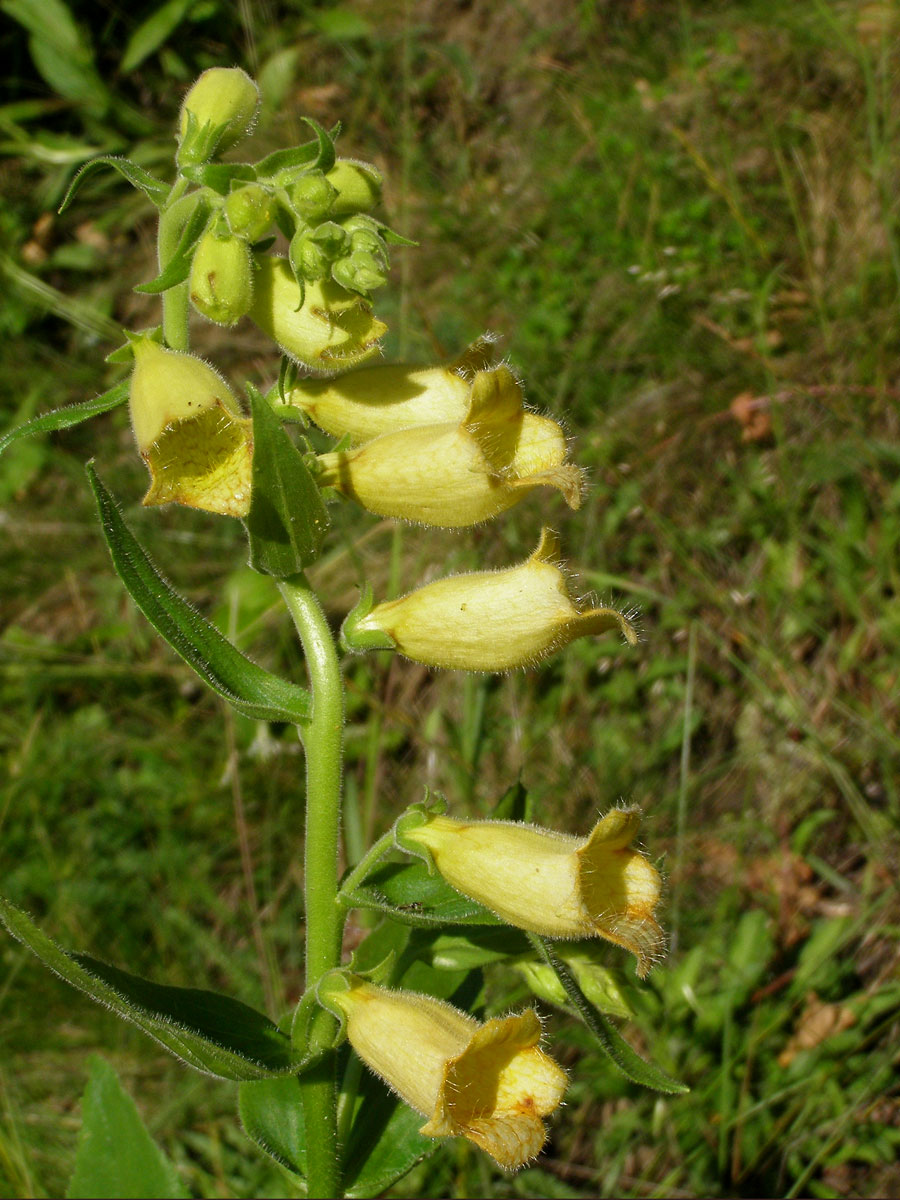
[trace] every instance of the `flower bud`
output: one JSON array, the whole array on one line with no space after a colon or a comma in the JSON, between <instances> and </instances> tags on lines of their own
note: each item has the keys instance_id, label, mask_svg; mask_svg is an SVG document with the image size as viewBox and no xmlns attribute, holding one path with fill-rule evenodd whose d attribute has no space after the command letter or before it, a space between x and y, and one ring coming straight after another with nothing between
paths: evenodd
<instances>
[{"instance_id":1,"label":"flower bud","mask_svg":"<svg viewBox=\"0 0 900 1200\"><path fill-rule=\"evenodd\" d=\"M426 847L440 875L457 890L479 902L516 927L551 938L578 938L597 935L632 952L636 957L638 976L646 975L663 950L663 934L653 914L662 889L659 873L641 852L631 848L642 820L639 808L613 810L600 820L586 839L528 825L496 821L463 822L440 815L430 815L422 825L404 827L400 841Z\"/></svg>"},{"instance_id":2,"label":"flower bud","mask_svg":"<svg viewBox=\"0 0 900 1200\"><path fill-rule=\"evenodd\" d=\"M371 164L348 159L338 159L326 177L337 193L331 211L331 216L343 216L371 210L380 202L382 181L381 173Z\"/></svg>"},{"instance_id":3,"label":"flower bud","mask_svg":"<svg viewBox=\"0 0 900 1200\"><path fill-rule=\"evenodd\" d=\"M254 123L259 104L259 90L254 81L240 68L210 68L201 74L187 93L180 113L178 162L182 165L205 162L218 151L227 149L249 133Z\"/></svg>"},{"instance_id":4,"label":"flower bud","mask_svg":"<svg viewBox=\"0 0 900 1200\"><path fill-rule=\"evenodd\" d=\"M525 411L520 387L507 367L477 373L473 381L466 415L460 425L449 423L403 429L382 435L359 448L320 455L321 483L335 488L376 514L445 527L464 527L490 519L515 504L534 488L547 485L560 491L572 509L580 506L583 475L578 467L565 463L566 439L560 426L550 419Z\"/></svg>"},{"instance_id":5,"label":"flower bud","mask_svg":"<svg viewBox=\"0 0 900 1200\"><path fill-rule=\"evenodd\" d=\"M320 170L306 172L289 185L286 190L292 210L302 219L311 223L319 222L329 215L338 192Z\"/></svg>"},{"instance_id":6,"label":"flower bud","mask_svg":"<svg viewBox=\"0 0 900 1200\"><path fill-rule=\"evenodd\" d=\"M274 202L270 193L259 183L248 183L233 190L225 199L224 210L229 229L234 236L254 244L268 234L274 219Z\"/></svg>"},{"instance_id":7,"label":"flower bud","mask_svg":"<svg viewBox=\"0 0 900 1200\"><path fill-rule=\"evenodd\" d=\"M386 283L387 278L382 266L372 254L364 250L355 250L352 254L334 262L331 271L333 279L340 285L354 292L365 295Z\"/></svg>"},{"instance_id":8,"label":"flower bud","mask_svg":"<svg viewBox=\"0 0 900 1200\"><path fill-rule=\"evenodd\" d=\"M498 671L532 665L579 637L619 629L630 644L635 644L638 636L627 618L613 609L604 607L578 611L569 597L564 576L556 564L558 545L552 532L545 528L535 552L521 565L509 569L458 575L438 580L400 598L376 605L368 614L359 618L354 628L343 628L347 644L353 647L355 628L364 633L379 631L388 636L401 654L430 666L473 671Z\"/></svg>"},{"instance_id":9,"label":"flower bud","mask_svg":"<svg viewBox=\"0 0 900 1200\"><path fill-rule=\"evenodd\" d=\"M250 250L246 241L210 227L201 237L193 254L189 279L190 300L197 311L210 320L222 325L233 325L250 310L253 298L253 268Z\"/></svg>"},{"instance_id":10,"label":"flower bud","mask_svg":"<svg viewBox=\"0 0 900 1200\"><path fill-rule=\"evenodd\" d=\"M561 1102L567 1082L565 1073L539 1046L541 1027L534 1010L481 1023L441 1000L411 992L388 990L352 976L343 976L344 991L327 978L319 989L320 1001L344 1015L348 1039L360 1058L412 1107L429 1119L419 1132L430 1137L466 1136L508 1171L522 1166L539 1153L547 1136L542 1118L555 1110Z\"/></svg>"},{"instance_id":11,"label":"flower bud","mask_svg":"<svg viewBox=\"0 0 900 1200\"><path fill-rule=\"evenodd\" d=\"M237 399L219 374L201 360L189 354L168 350L144 335L131 341L135 362L130 391L130 412L137 445L150 471L151 485L142 503L152 505L175 502L203 510L238 517L246 515L250 503L252 456L252 422L242 415Z\"/></svg>"},{"instance_id":12,"label":"flower bud","mask_svg":"<svg viewBox=\"0 0 900 1200\"><path fill-rule=\"evenodd\" d=\"M300 288L286 259L267 256L262 259L257 273L254 302L249 315L290 357L312 368L327 372L354 366L378 352L378 340L388 328L372 314L371 307L359 297L342 289L329 280L306 282L303 304L300 303Z\"/></svg>"},{"instance_id":13,"label":"flower bud","mask_svg":"<svg viewBox=\"0 0 900 1200\"><path fill-rule=\"evenodd\" d=\"M358 445L386 433L415 426L446 423L459 424L468 410L472 383L450 368L441 366L423 367L378 364L346 373L332 379L299 381L286 395L288 404L301 409L322 429L338 438L349 435L352 443Z\"/></svg>"}]
</instances>

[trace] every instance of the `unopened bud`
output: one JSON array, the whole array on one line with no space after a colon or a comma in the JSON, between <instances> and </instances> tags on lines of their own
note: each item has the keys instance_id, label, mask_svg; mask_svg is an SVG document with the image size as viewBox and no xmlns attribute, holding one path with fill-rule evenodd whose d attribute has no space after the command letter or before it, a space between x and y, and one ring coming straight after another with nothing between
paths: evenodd
<instances>
[{"instance_id":1,"label":"unopened bud","mask_svg":"<svg viewBox=\"0 0 900 1200\"><path fill-rule=\"evenodd\" d=\"M351 291L366 295L386 283L387 278L382 266L372 253L364 250L357 250L350 255L334 262L331 269L332 276L337 283Z\"/></svg>"},{"instance_id":2,"label":"unopened bud","mask_svg":"<svg viewBox=\"0 0 900 1200\"><path fill-rule=\"evenodd\" d=\"M269 192L258 183L249 183L231 192L225 200L224 211L228 226L233 235L250 243L258 242L270 231L274 217L274 202Z\"/></svg>"},{"instance_id":3,"label":"unopened bud","mask_svg":"<svg viewBox=\"0 0 900 1200\"><path fill-rule=\"evenodd\" d=\"M225 150L243 138L252 128L259 105L259 90L254 81L241 68L211 68L201 74L189 91L182 105L179 128L179 164L207 162L217 151Z\"/></svg>"},{"instance_id":4,"label":"unopened bud","mask_svg":"<svg viewBox=\"0 0 900 1200\"><path fill-rule=\"evenodd\" d=\"M209 228L200 238L192 260L189 286L191 302L198 311L210 320L223 325L233 325L249 311L253 298L253 267L248 243L239 238Z\"/></svg>"},{"instance_id":5,"label":"unopened bud","mask_svg":"<svg viewBox=\"0 0 900 1200\"><path fill-rule=\"evenodd\" d=\"M380 202L382 179L380 172L371 164L348 159L338 159L333 168L327 173L327 178L337 192L331 212L332 216L342 216L371 210Z\"/></svg>"},{"instance_id":6,"label":"unopened bud","mask_svg":"<svg viewBox=\"0 0 900 1200\"><path fill-rule=\"evenodd\" d=\"M292 209L299 217L311 223L319 222L330 213L337 191L321 171L309 171L287 187L287 193Z\"/></svg>"}]
</instances>

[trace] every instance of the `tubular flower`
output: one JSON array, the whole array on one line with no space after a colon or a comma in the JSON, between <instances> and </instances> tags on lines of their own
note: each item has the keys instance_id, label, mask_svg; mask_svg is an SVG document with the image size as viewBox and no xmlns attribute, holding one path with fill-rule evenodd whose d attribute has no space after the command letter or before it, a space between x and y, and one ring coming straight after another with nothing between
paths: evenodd
<instances>
[{"instance_id":1,"label":"tubular flower","mask_svg":"<svg viewBox=\"0 0 900 1200\"><path fill-rule=\"evenodd\" d=\"M253 80L240 68L226 68L214 67L203 72L189 90L182 105L179 127L179 164L204 162L216 152L227 149L242 139L253 127L260 102L259 89Z\"/></svg>"},{"instance_id":2,"label":"tubular flower","mask_svg":"<svg viewBox=\"0 0 900 1200\"><path fill-rule=\"evenodd\" d=\"M645 976L663 948L663 934L653 915L662 888L659 873L640 851L631 848L642 820L639 808L625 810L615 809L603 816L586 839L522 824L494 821L464 822L432 814L424 825L404 829L399 839L426 847L439 873L456 889L483 904L511 925L551 938L601 937L627 949L636 956L638 976Z\"/></svg>"},{"instance_id":3,"label":"tubular flower","mask_svg":"<svg viewBox=\"0 0 900 1200\"><path fill-rule=\"evenodd\" d=\"M151 485L142 502L146 505L159 505L171 502L238 518L247 514L250 503L253 442L251 421L243 416L236 397L218 373L201 360L189 354L167 350L147 336L132 340L135 363L130 392L130 412L137 445L150 471Z\"/></svg>"},{"instance_id":4,"label":"tubular flower","mask_svg":"<svg viewBox=\"0 0 900 1200\"><path fill-rule=\"evenodd\" d=\"M630 644L635 644L638 636L628 619L614 609L603 607L579 611L568 595L564 575L556 564L558 545L554 533L544 528L537 548L524 563L509 569L459 575L435 581L400 598L376 605L368 614L348 621L343 632L351 648L357 635L383 634L397 651L414 660L436 667L475 671L498 671L532 665L579 637L619 628ZM361 640L359 648L370 648Z\"/></svg>"},{"instance_id":5,"label":"tubular flower","mask_svg":"<svg viewBox=\"0 0 900 1200\"><path fill-rule=\"evenodd\" d=\"M473 372L488 367L491 356L491 342L479 338L461 357L450 364L424 367L401 364L363 367L332 379L300 381L287 394L288 403L303 410L319 427L336 437L349 436L355 446L387 433L418 426L451 423L457 424L465 419L469 408Z\"/></svg>"},{"instance_id":6,"label":"tubular flower","mask_svg":"<svg viewBox=\"0 0 900 1200\"><path fill-rule=\"evenodd\" d=\"M445 527L469 526L491 518L508 509L536 487L549 486L559 490L572 509L580 506L583 478L581 469L564 461L567 452L565 435L556 421L525 411L521 389L508 367L501 366L474 376L464 420L402 429L382 435L357 449L320 455L321 483L334 487L376 514Z\"/></svg>"},{"instance_id":7,"label":"tubular flower","mask_svg":"<svg viewBox=\"0 0 900 1200\"><path fill-rule=\"evenodd\" d=\"M373 315L370 306L358 296L327 280L306 282L301 304L301 292L287 259L267 255L260 260L255 283L254 301L248 316L291 357L305 365L325 372L355 366L376 353L379 348L378 340L388 328Z\"/></svg>"},{"instance_id":8,"label":"tubular flower","mask_svg":"<svg viewBox=\"0 0 900 1200\"><path fill-rule=\"evenodd\" d=\"M350 1043L363 1061L413 1108L429 1118L419 1132L430 1137L465 1136L507 1169L516 1169L540 1153L546 1134L542 1118L557 1109L568 1081L562 1069L539 1048L540 1024L534 1010L503 1018L494 1018L484 1024L444 1002L412 992L392 991L351 976L349 990L329 991L327 1000L342 1010Z\"/></svg>"}]
</instances>

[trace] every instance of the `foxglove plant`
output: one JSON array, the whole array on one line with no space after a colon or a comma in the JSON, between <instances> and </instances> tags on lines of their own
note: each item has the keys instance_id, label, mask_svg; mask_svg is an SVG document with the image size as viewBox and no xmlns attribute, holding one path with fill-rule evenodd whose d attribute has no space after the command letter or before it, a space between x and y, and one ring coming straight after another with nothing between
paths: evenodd
<instances>
[{"instance_id":1,"label":"foxglove plant","mask_svg":"<svg viewBox=\"0 0 900 1200\"><path fill-rule=\"evenodd\" d=\"M93 401L41 416L7 437L67 426L128 401L135 440L151 477L144 505L176 503L244 521L252 568L275 578L307 658L307 687L274 675L249 661L170 587L141 548L92 465L87 468L113 564L133 600L161 635L222 698L252 718L295 724L306 758L305 891L306 988L279 1025L239 1001L210 992L153 984L89 957L62 952L20 909L0 900L7 928L62 977L133 1022L193 1067L239 1083L244 1130L318 1197L377 1195L445 1139L464 1135L510 1171L539 1154L567 1077L541 1045L541 1025L533 1009L480 1022L465 1009L478 1004L481 964L507 960L538 995L576 1010L616 1065L635 1081L673 1094L684 1088L631 1050L605 1016L622 1012L622 997L594 949L598 937L634 953L642 977L662 953L659 873L634 843L641 820L637 809L613 809L583 838L526 824L522 798L513 788L488 822L448 817L444 800L425 795L340 878L339 865L344 708L339 651L393 650L435 668L487 672L529 667L581 636L613 630L635 645L632 618L611 608L582 608L570 598L555 536L545 528L533 554L519 566L442 578L395 600L376 603L367 584L337 643L306 572L318 557L329 524L325 499L348 498L374 513L440 527L465 527L494 518L539 488L555 489L575 509L585 486L559 424L526 408L521 383L483 337L450 363L424 367L377 363L384 325L373 312L372 293L387 280L389 245L406 242L376 216L381 176L367 163L335 157L335 136L309 120L313 140L248 163L221 159L253 126L259 99L257 85L240 69L206 71L188 92L179 119L174 183L167 184L125 159L95 159L75 178L65 205L92 172L110 165L144 193L159 210L159 274L137 290L162 296L161 327L131 333L110 359L133 364L130 379ZM220 373L190 351L190 312L226 327L248 318L270 337L282 355L278 381L265 395L248 383L246 407ZM341 948L345 921L354 908L380 913L380 924L345 964ZM339 441L327 454L298 447L283 426L311 421ZM360 1075L359 1059L391 1089L377 1106L359 1102L377 1084ZM444 937L440 966L429 962L429 944ZM428 993L403 985L413 969ZM280 233L288 252L270 252Z\"/></svg>"}]
</instances>

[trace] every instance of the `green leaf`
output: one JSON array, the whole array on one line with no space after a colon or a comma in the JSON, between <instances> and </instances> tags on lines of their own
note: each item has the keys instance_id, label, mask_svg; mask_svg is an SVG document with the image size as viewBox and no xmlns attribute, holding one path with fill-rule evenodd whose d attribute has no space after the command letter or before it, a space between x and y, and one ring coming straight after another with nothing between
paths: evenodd
<instances>
[{"instance_id":1,"label":"green leaf","mask_svg":"<svg viewBox=\"0 0 900 1200\"><path fill-rule=\"evenodd\" d=\"M90 1076L82 1100L82 1126L79 1134L74 1171L66 1192L68 1200L134 1198L180 1198L189 1196L174 1167L149 1135L133 1100L123 1089L112 1067L96 1054L90 1058Z\"/></svg>"},{"instance_id":2,"label":"green leaf","mask_svg":"<svg viewBox=\"0 0 900 1200\"><path fill-rule=\"evenodd\" d=\"M188 180L201 186L208 187L222 195L227 195L233 181L253 181L256 177L256 169L249 163L229 163L207 162L205 163L188 165L182 168L181 173Z\"/></svg>"},{"instance_id":3,"label":"green leaf","mask_svg":"<svg viewBox=\"0 0 900 1200\"><path fill-rule=\"evenodd\" d=\"M312 167L319 155L319 144L317 140L294 147L274 151L256 164L256 170L257 178L264 179L275 175L287 169L301 166Z\"/></svg>"},{"instance_id":4,"label":"green leaf","mask_svg":"<svg viewBox=\"0 0 900 1200\"><path fill-rule=\"evenodd\" d=\"M410 943L410 953L415 953L419 959L442 971L468 971L487 964L528 953L530 949L527 937L523 932L504 925L475 927L465 932L454 933L416 930Z\"/></svg>"},{"instance_id":5,"label":"green leaf","mask_svg":"<svg viewBox=\"0 0 900 1200\"><path fill-rule=\"evenodd\" d=\"M129 381L125 380L119 383L101 395L91 400L71 405L40 415L5 433L0 439L0 454L11 444L22 437L68 428L115 408L127 400L129 392Z\"/></svg>"},{"instance_id":6,"label":"green leaf","mask_svg":"<svg viewBox=\"0 0 900 1200\"><path fill-rule=\"evenodd\" d=\"M206 226L209 214L209 203L196 192L198 202L186 222L174 251L165 268L155 279L135 287L134 291L144 294L159 294L187 280L190 271L194 248Z\"/></svg>"},{"instance_id":7,"label":"green leaf","mask_svg":"<svg viewBox=\"0 0 900 1200\"><path fill-rule=\"evenodd\" d=\"M494 926L504 924L495 915L481 905L457 892L437 874L429 874L428 867L423 862L386 864L368 875L364 884L345 896L349 906L383 911L399 922L426 927L454 924Z\"/></svg>"},{"instance_id":8,"label":"green leaf","mask_svg":"<svg viewBox=\"0 0 900 1200\"><path fill-rule=\"evenodd\" d=\"M250 565L257 571L282 579L298 574L318 557L328 520L320 493L300 453L291 441L269 403L255 389L251 395L254 441L251 504L245 523L250 543Z\"/></svg>"},{"instance_id":9,"label":"green leaf","mask_svg":"<svg viewBox=\"0 0 900 1200\"><path fill-rule=\"evenodd\" d=\"M85 955L68 952L57 945L23 912L0 896L0 918L13 936L24 943L56 974L147 1034L185 1063L205 1073L231 1080L260 1079L297 1071L302 1064L291 1058L291 1041L265 1015L232 998L209 991L156 984Z\"/></svg>"},{"instance_id":10,"label":"green leaf","mask_svg":"<svg viewBox=\"0 0 900 1200\"><path fill-rule=\"evenodd\" d=\"M317 145L317 152L312 166L327 174L335 165L335 150L333 138L320 124L310 117L301 117L303 121L312 128L316 135Z\"/></svg>"},{"instance_id":11,"label":"green leaf","mask_svg":"<svg viewBox=\"0 0 900 1200\"><path fill-rule=\"evenodd\" d=\"M440 1143L417 1132L426 1119L401 1101L371 1072L365 1071L359 1080L356 1112L342 1155L344 1186L346 1197L371 1197L381 1195L389 1186L408 1172L415 1164L436 1151Z\"/></svg>"},{"instance_id":12,"label":"green leaf","mask_svg":"<svg viewBox=\"0 0 900 1200\"><path fill-rule=\"evenodd\" d=\"M586 1025L596 1036L603 1050L616 1066L628 1079L642 1086L667 1094L685 1094L690 1090L687 1086L671 1077L654 1064L644 1059L627 1043L604 1015L586 998L569 968L559 959L547 939L528 933L528 938L540 956L555 972L573 1006Z\"/></svg>"},{"instance_id":13,"label":"green leaf","mask_svg":"<svg viewBox=\"0 0 900 1200\"><path fill-rule=\"evenodd\" d=\"M195 0L169 0L153 12L131 35L122 57L119 68L122 73L129 73L164 44L183 20L195 3Z\"/></svg>"},{"instance_id":14,"label":"green leaf","mask_svg":"<svg viewBox=\"0 0 900 1200\"><path fill-rule=\"evenodd\" d=\"M307 1168L305 1123L302 1099L303 1083L299 1078L292 1076L256 1082L245 1082L240 1085L238 1106L240 1119L245 1132L257 1145L289 1171L301 1178L305 1178Z\"/></svg>"},{"instance_id":15,"label":"green leaf","mask_svg":"<svg viewBox=\"0 0 900 1200\"><path fill-rule=\"evenodd\" d=\"M170 192L170 186L125 157L108 155L95 158L83 165L74 177L59 208L59 212L63 213L70 205L76 193L87 179L108 167L113 168L134 187L143 192L154 205L160 207Z\"/></svg>"},{"instance_id":16,"label":"green leaf","mask_svg":"<svg viewBox=\"0 0 900 1200\"><path fill-rule=\"evenodd\" d=\"M98 506L104 533L117 573L137 606L161 636L216 693L230 702L236 710L256 720L281 721L297 724L309 718L310 698L307 690L266 671L247 659L211 624L178 595L161 575L124 522L115 502L90 465L87 469Z\"/></svg>"}]
</instances>

